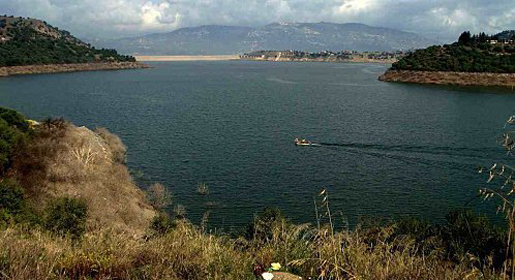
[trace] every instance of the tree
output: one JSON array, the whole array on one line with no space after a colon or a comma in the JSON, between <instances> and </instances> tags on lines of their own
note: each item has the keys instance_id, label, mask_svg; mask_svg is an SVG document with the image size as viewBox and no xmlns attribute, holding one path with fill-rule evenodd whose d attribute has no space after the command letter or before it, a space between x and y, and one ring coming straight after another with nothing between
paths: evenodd
<instances>
[{"instance_id":1,"label":"tree","mask_svg":"<svg viewBox=\"0 0 515 280\"><path fill-rule=\"evenodd\" d=\"M460 36L458 40L458 43L464 45L469 45L472 41L471 33L468 31L464 31Z\"/></svg>"}]
</instances>

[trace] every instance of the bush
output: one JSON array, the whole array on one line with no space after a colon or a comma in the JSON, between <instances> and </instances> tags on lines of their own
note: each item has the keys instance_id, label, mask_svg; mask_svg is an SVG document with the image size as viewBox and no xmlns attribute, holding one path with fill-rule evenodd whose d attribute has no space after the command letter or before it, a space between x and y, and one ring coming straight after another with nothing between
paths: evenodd
<instances>
[{"instance_id":1,"label":"bush","mask_svg":"<svg viewBox=\"0 0 515 280\"><path fill-rule=\"evenodd\" d=\"M165 188L165 186L159 183L156 183L152 185L148 188L147 195L148 200L153 207L157 210L163 210L169 205L170 205L172 197L171 193Z\"/></svg>"},{"instance_id":2,"label":"bush","mask_svg":"<svg viewBox=\"0 0 515 280\"><path fill-rule=\"evenodd\" d=\"M85 200L73 198L60 198L50 203L45 209L44 218L44 227L48 230L60 235L66 235L68 234L75 238L82 236L86 229L87 207Z\"/></svg>"},{"instance_id":3,"label":"bush","mask_svg":"<svg viewBox=\"0 0 515 280\"><path fill-rule=\"evenodd\" d=\"M264 241L272 239L273 230L276 223L286 221L280 209L278 208L266 207L261 211L254 216L253 222L246 227L246 231L245 236L248 239L255 239Z\"/></svg>"},{"instance_id":4,"label":"bush","mask_svg":"<svg viewBox=\"0 0 515 280\"><path fill-rule=\"evenodd\" d=\"M11 126L13 126L22 132L28 132L29 130L29 125L24 116L17 112L13 110L1 107L0 108L0 118L4 120Z\"/></svg>"},{"instance_id":5,"label":"bush","mask_svg":"<svg viewBox=\"0 0 515 280\"><path fill-rule=\"evenodd\" d=\"M5 180L0 181L0 209L12 214L17 214L21 212L24 205L24 199L23 197L24 193L22 188L17 185L14 181L10 180Z\"/></svg>"},{"instance_id":6,"label":"bush","mask_svg":"<svg viewBox=\"0 0 515 280\"><path fill-rule=\"evenodd\" d=\"M24 189L17 184L14 180L5 179L0 182L0 224L12 224L10 223L26 224L32 227L41 224L40 217L39 217L26 201L24 197L25 195Z\"/></svg>"},{"instance_id":7,"label":"bush","mask_svg":"<svg viewBox=\"0 0 515 280\"><path fill-rule=\"evenodd\" d=\"M28 138L29 129L28 124L23 116L12 110L0 107L0 176L4 174L11 164L13 156L20 150L22 149Z\"/></svg>"},{"instance_id":8,"label":"bush","mask_svg":"<svg viewBox=\"0 0 515 280\"><path fill-rule=\"evenodd\" d=\"M482 261L486 261L488 257L492 258L492 263L496 268L500 268L506 256L506 248L507 248L505 231L492 225L485 216L478 215L469 210L456 210L451 212L446 216L447 222L442 231L441 235L446 244L446 248L450 258L456 261L467 254L471 254L477 257Z\"/></svg>"},{"instance_id":9,"label":"bush","mask_svg":"<svg viewBox=\"0 0 515 280\"><path fill-rule=\"evenodd\" d=\"M151 222L151 230L155 233L162 235L175 228L177 225L176 221L175 221L168 215L164 213L159 213L158 215L154 216L154 217Z\"/></svg>"}]
</instances>

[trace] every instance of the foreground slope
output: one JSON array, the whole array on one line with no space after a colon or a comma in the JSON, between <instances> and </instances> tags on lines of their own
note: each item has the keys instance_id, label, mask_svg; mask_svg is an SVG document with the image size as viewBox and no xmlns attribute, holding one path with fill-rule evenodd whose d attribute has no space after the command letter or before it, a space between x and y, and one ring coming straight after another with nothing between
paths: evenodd
<instances>
[{"instance_id":1,"label":"foreground slope","mask_svg":"<svg viewBox=\"0 0 515 280\"><path fill-rule=\"evenodd\" d=\"M36 208L41 208L48 202L60 197L71 197L85 200L88 208L88 218L86 226L88 230L107 229L139 235L143 234L156 212L148 203L142 190L134 184L127 168L124 164L125 148L119 138L104 129L100 129L95 132L85 127L78 127L62 121L45 122L35 127L35 139L13 159L12 166L8 173L11 177L17 180L26 191L27 198L32 201Z\"/></svg>"}]
</instances>

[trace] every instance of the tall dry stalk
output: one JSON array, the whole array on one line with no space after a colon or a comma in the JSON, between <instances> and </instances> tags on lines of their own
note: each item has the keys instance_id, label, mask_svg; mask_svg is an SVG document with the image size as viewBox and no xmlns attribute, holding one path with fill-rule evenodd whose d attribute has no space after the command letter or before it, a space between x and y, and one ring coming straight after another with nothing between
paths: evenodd
<instances>
[{"instance_id":1,"label":"tall dry stalk","mask_svg":"<svg viewBox=\"0 0 515 280\"><path fill-rule=\"evenodd\" d=\"M321 218L326 217L327 217L329 223L331 235L334 235L334 226L333 219L329 205L329 198L328 193L326 189L324 189L319 193L319 197L321 197L321 200L319 204L317 204L316 200L314 201L315 207L315 212L317 220L317 225L320 230L320 222ZM325 213L321 215L319 213L319 209L321 209L325 210Z\"/></svg>"},{"instance_id":2,"label":"tall dry stalk","mask_svg":"<svg viewBox=\"0 0 515 280\"><path fill-rule=\"evenodd\" d=\"M510 250L512 254L511 261L511 279L515 279L515 206L515 198L514 194L515 190L515 182L514 177L515 169L509 165L501 163L495 163L492 167L488 168L481 167L479 173L488 172L488 178L487 183L500 182L500 184L496 188L492 187L483 187L479 192L485 201L494 198L498 198L501 203L497 208L497 213L504 213L508 224L508 232L506 254L504 266L503 278L504 280L508 271L509 254ZM507 130L502 136L500 141L503 147L507 150L507 154L511 156L515 145L515 131L511 130ZM515 116L511 116L506 122L504 129L508 126L513 126L515 121Z\"/></svg>"},{"instance_id":3,"label":"tall dry stalk","mask_svg":"<svg viewBox=\"0 0 515 280\"><path fill-rule=\"evenodd\" d=\"M82 145L79 147L75 147L77 148L72 149L71 153L84 167L85 168L89 168L90 165L95 161L97 154L93 149L91 145Z\"/></svg>"}]
</instances>

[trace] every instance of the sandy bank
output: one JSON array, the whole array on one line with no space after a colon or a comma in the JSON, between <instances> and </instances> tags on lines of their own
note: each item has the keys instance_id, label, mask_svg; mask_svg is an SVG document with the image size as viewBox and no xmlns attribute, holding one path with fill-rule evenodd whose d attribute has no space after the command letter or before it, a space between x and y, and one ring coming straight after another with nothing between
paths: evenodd
<instances>
[{"instance_id":1,"label":"sandy bank","mask_svg":"<svg viewBox=\"0 0 515 280\"><path fill-rule=\"evenodd\" d=\"M157 61L217 61L230 60L239 59L239 55L202 55L188 56L184 56L180 55L182 56L135 56L136 60L139 61L144 61L148 62Z\"/></svg>"},{"instance_id":2,"label":"sandy bank","mask_svg":"<svg viewBox=\"0 0 515 280\"><path fill-rule=\"evenodd\" d=\"M394 70L389 70L379 77L379 81L392 82L417 83L430 84L462 85L465 86L500 86L515 87L515 74L503 73L479 73L457 72L444 72L416 71Z\"/></svg>"},{"instance_id":3,"label":"sandy bank","mask_svg":"<svg viewBox=\"0 0 515 280\"><path fill-rule=\"evenodd\" d=\"M130 69L147 68L149 67L144 64L137 62L110 62L108 63L89 63L67 64L34 65L18 66L0 67L0 77L5 76L17 75L36 74L55 73L68 72L85 71L108 70Z\"/></svg>"}]
</instances>

